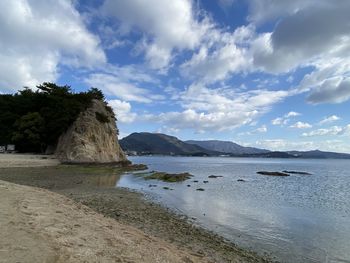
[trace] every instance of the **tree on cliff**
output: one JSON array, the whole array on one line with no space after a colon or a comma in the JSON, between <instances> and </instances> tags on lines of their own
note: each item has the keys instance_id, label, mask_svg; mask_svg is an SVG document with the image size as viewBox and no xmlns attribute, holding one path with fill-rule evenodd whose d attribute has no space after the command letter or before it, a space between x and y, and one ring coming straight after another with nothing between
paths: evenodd
<instances>
[{"instance_id":1,"label":"tree on cliff","mask_svg":"<svg viewBox=\"0 0 350 263\"><path fill-rule=\"evenodd\" d=\"M18 151L25 152L41 152L45 150L47 146L56 144L59 136L73 123L81 112L90 106L92 100L95 99L104 101L104 95L99 89L93 88L85 92L74 93L68 85L60 86L54 83L44 83L38 86L36 91L26 88L15 94L0 94L0 145L14 143Z\"/></svg>"}]
</instances>

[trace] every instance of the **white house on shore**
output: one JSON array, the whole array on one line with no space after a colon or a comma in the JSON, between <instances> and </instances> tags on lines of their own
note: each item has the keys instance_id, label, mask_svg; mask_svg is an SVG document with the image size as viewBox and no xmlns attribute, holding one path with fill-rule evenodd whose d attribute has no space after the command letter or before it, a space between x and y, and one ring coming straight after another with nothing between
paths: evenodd
<instances>
[{"instance_id":1,"label":"white house on shore","mask_svg":"<svg viewBox=\"0 0 350 263\"><path fill-rule=\"evenodd\" d=\"M7 144L9 145L0 145L0 153L14 153L15 151L15 145L11 144Z\"/></svg>"}]
</instances>

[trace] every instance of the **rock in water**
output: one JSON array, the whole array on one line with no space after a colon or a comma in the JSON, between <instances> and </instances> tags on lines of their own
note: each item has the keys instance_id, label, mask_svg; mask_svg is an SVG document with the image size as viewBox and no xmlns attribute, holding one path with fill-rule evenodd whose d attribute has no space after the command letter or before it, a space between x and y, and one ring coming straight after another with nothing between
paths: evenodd
<instances>
[{"instance_id":1,"label":"rock in water","mask_svg":"<svg viewBox=\"0 0 350 263\"><path fill-rule=\"evenodd\" d=\"M59 137L58 144L56 150L56 157L63 163L124 163L128 162L125 155L118 142L118 130L116 126L116 120L112 109L108 107L106 103L102 101L94 99L91 104L91 106L84 111L80 113L78 117L73 124L69 127L67 131Z\"/></svg>"},{"instance_id":2,"label":"rock in water","mask_svg":"<svg viewBox=\"0 0 350 263\"><path fill-rule=\"evenodd\" d=\"M289 174L281 172L276 172L262 171L258 171L257 174L272 176L290 176Z\"/></svg>"}]
</instances>

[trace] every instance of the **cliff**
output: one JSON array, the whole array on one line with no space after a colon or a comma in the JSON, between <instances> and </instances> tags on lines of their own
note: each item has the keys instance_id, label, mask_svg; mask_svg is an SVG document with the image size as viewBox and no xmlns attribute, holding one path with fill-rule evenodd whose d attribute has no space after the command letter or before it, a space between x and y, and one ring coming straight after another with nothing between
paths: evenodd
<instances>
[{"instance_id":1,"label":"cliff","mask_svg":"<svg viewBox=\"0 0 350 263\"><path fill-rule=\"evenodd\" d=\"M59 138L55 154L58 159L63 163L108 163L127 162L126 157L118 142L118 131L114 114L112 110L102 101L94 99L89 107L84 111L80 113L78 117L68 129Z\"/></svg>"}]
</instances>

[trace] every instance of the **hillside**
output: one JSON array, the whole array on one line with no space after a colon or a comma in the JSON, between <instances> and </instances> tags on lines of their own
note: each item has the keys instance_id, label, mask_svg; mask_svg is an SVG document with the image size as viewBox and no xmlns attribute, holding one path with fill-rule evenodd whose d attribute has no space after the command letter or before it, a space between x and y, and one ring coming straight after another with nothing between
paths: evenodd
<instances>
[{"instance_id":1,"label":"hillside","mask_svg":"<svg viewBox=\"0 0 350 263\"><path fill-rule=\"evenodd\" d=\"M151 133L143 132L139 133L133 133L119 141L123 150L129 153L134 152L138 154L151 154L174 155L204 156L213 155L218 155L219 153L214 151L208 150L196 145L186 143L173 136L157 133Z\"/></svg>"},{"instance_id":2,"label":"hillside","mask_svg":"<svg viewBox=\"0 0 350 263\"><path fill-rule=\"evenodd\" d=\"M318 150L315 150L311 151L289 151L286 153L293 155L294 157L305 158L325 159L350 159L350 154L333 152L327 152Z\"/></svg>"},{"instance_id":3,"label":"hillside","mask_svg":"<svg viewBox=\"0 0 350 263\"><path fill-rule=\"evenodd\" d=\"M133 133L119 141L123 150L132 155L145 155L150 154L173 155L196 156L212 156L229 155L233 157L271 158L295 158L334 159L350 159L350 154L331 152L326 152L317 150L311 151L271 151L264 149L249 147L245 147L235 143L227 141L212 140L204 141L198 141L194 140L182 141L175 137L164 134L156 133L140 132L142 133Z\"/></svg>"},{"instance_id":4,"label":"hillside","mask_svg":"<svg viewBox=\"0 0 350 263\"><path fill-rule=\"evenodd\" d=\"M211 140L203 141L189 140L185 142L187 143L197 145L208 150L237 155L256 154L265 153L270 152L267 150L250 147L245 147L240 145L233 142L227 141Z\"/></svg>"}]
</instances>

